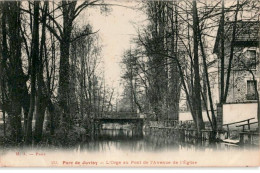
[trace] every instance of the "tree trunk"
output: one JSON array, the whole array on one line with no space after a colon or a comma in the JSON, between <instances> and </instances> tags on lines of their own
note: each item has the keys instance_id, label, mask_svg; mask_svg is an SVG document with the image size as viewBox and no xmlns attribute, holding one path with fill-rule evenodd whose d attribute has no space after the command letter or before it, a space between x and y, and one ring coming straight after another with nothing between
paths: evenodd
<instances>
[{"instance_id":1,"label":"tree trunk","mask_svg":"<svg viewBox=\"0 0 260 173\"><path fill-rule=\"evenodd\" d=\"M169 86L170 93L170 97L169 102L171 119L179 120L179 104L181 88L181 84L180 73L176 61L172 60L169 62L171 63L170 68L170 88ZM172 12L170 15L171 27L171 31L173 36L171 38L171 47L170 51L172 57L179 60L178 53L178 19L177 4L173 4L175 5L174 11L173 9L171 10ZM175 15L175 20L174 18Z\"/></svg>"},{"instance_id":2,"label":"tree trunk","mask_svg":"<svg viewBox=\"0 0 260 173\"><path fill-rule=\"evenodd\" d=\"M11 129L11 134L12 134L11 138L17 143L21 142L22 138L22 133L21 116L21 106L19 100L14 96L13 95L11 106L11 112L9 113Z\"/></svg>"},{"instance_id":3,"label":"tree trunk","mask_svg":"<svg viewBox=\"0 0 260 173\"><path fill-rule=\"evenodd\" d=\"M41 141L42 137L43 125L44 121L44 117L47 104L46 103L46 98L45 94L47 93L45 84L43 78L43 56L45 41L45 32L46 22L47 4L48 4L46 0L44 3L43 17L42 22L42 35L40 49L40 53L38 66L37 81L37 90L36 109L36 114L35 133L35 142L37 143Z\"/></svg>"},{"instance_id":4,"label":"tree trunk","mask_svg":"<svg viewBox=\"0 0 260 173\"><path fill-rule=\"evenodd\" d=\"M197 123L196 121L197 127L198 137L200 137L201 131L203 128L204 130L204 123L202 118L201 101L201 97L200 93L201 89L200 82L200 73L199 69L200 69L199 63L198 48L198 28L199 24L197 19L197 7L196 2L197 1L193 0L193 28L194 54L194 71L195 75L194 86L194 92L195 96L194 97L195 103L193 103L197 118Z\"/></svg>"},{"instance_id":5,"label":"tree trunk","mask_svg":"<svg viewBox=\"0 0 260 173\"><path fill-rule=\"evenodd\" d=\"M65 123L69 123L70 120L69 119L70 114L69 111L69 103L68 98L69 100L69 74L69 48L70 46L69 41L68 39L64 39L60 44L60 50L61 54L60 59L60 63L59 82L59 104L62 109L62 121Z\"/></svg>"},{"instance_id":6,"label":"tree trunk","mask_svg":"<svg viewBox=\"0 0 260 173\"><path fill-rule=\"evenodd\" d=\"M70 97L69 99L70 93L70 66L69 59L70 55L71 35L73 19L73 16L71 16L74 10L75 6L77 2L75 1L72 2L62 1L63 9L62 14L63 12L63 32L61 36L60 45L60 60L59 81L59 87L58 91L59 97L59 106L61 107L62 111L62 123L65 123L65 126L69 128L72 124L70 112L69 103Z\"/></svg>"},{"instance_id":7,"label":"tree trunk","mask_svg":"<svg viewBox=\"0 0 260 173\"><path fill-rule=\"evenodd\" d=\"M7 105L6 110L9 116L8 117L11 127L12 137L16 142L20 142L22 138L21 112L21 106L26 103L28 94L26 86L26 81L27 79L23 72L21 57L21 50L20 27L20 21L21 23L20 14L20 2L3 2L2 7L3 7L2 16L2 50L3 48L2 54L3 60L9 62L9 66L5 68L7 83L9 100ZM8 34L9 38L6 38Z\"/></svg>"},{"instance_id":8,"label":"tree trunk","mask_svg":"<svg viewBox=\"0 0 260 173\"><path fill-rule=\"evenodd\" d=\"M31 144L32 142L32 123L35 106L36 87L36 73L38 64L39 52L39 1L35 1L34 4L34 15L33 24L32 43L32 50L31 57L32 55L31 61L32 59L31 66L31 88L30 103L30 107L28 117L28 122L26 130L26 136L25 140L26 144Z\"/></svg>"},{"instance_id":9,"label":"tree trunk","mask_svg":"<svg viewBox=\"0 0 260 173\"><path fill-rule=\"evenodd\" d=\"M5 96L6 92L5 91L6 89L5 88L6 82L4 73L4 69L7 69L5 68L6 66L6 60L3 59L3 53L0 53L0 61L1 59L0 66L0 81L1 93L1 97L2 105L0 105L2 110L3 119L3 123L4 137L6 137L6 129L5 112L6 112L5 109L5 103L6 105ZM2 41L2 21L3 23L2 18L2 12L3 10L1 5L3 4L0 4L0 41ZM0 44L0 52L3 52L2 44Z\"/></svg>"},{"instance_id":10,"label":"tree trunk","mask_svg":"<svg viewBox=\"0 0 260 173\"><path fill-rule=\"evenodd\" d=\"M228 67L226 80L226 84L225 91L223 99L223 103L226 103L227 98L229 89L230 79L232 65L234 51L234 45L236 34L237 22L237 18L239 7L239 0L237 0L237 7L235 13L235 19L233 27L232 38L231 43L230 54Z\"/></svg>"},{"instance_id":11,"label":"tree trunk","mask_svg":"<svg viewBox=\"0 0 260 173\"><path fill-rule=\"evenodd\" d=\"M258 131L260 135L260 105L259 94L257 88L257 81L255 85L255 90L257 102L257 113L258 127ZM251 74L253 75L253 80L256 81L255 76L252 72Z\"/></svg>"},{"instance_id":12,"label":"tree trunk","mask_svg":"<svg viewBox=\"0 0 260 173\"><path fill-rule=\"evenodd\" d=\"M258 131L260 134L260 106L259 93L257 89L257 80L256 80L254 72L250 69L250 67L247 69L252 76L254 82L255 80L256 82L254 88L256 94L257 104L257 113L258 127Z\"/></svg>"},{"instance_id":13,"label":"tree trunk","mask_svg":"<svg viewBox=\"0 0 260 173\"><path fill-rule=\"evenodd\" d=\"M215 133L217 129L217 122L214 110L213 102L212 97L211 91L210 82L208 74L208 69L207 64L206 57L202 41L201 35L202 35L201 31L198 26L199 35L199 39L201 50L203 61L204 71L205 75L204 73L206 79L206 83L208 94L210 105L211 112L213 124L212 125L212 129ZM205 102L206 104L206 100L205 98Z\"/></svg>"},{"instance_id":14,"label":"tree trunk","mask_svg":"<svg viewBox=\"0 0 260 173\"><path fill-rule=\"evenodd\" d=\"M225 76L224 72L225 68L225 55L224 48L225 40L224 36L225 38L224 27L224 0L222 0L222 13L220 26L221 28L221 63L220 70L221 68L220 83L220 103L222 104L224 100L224 86L225 86L224 82Z\"/></svg>"},{"instance_id":15,"label":"tree trunk","mask_svg":"<svg viewBox=\"0 0 260 173\"><path fill-rule=\"evenodd\" d=\"M54 135L55 128L57 128L57 126L55 126L55 122L58 120L55 121L56 116L55 115L55 108L53 104L49 98L47 106L49 114L50 114L50 131L51 135Z\"/></svg>"}]
</instances>

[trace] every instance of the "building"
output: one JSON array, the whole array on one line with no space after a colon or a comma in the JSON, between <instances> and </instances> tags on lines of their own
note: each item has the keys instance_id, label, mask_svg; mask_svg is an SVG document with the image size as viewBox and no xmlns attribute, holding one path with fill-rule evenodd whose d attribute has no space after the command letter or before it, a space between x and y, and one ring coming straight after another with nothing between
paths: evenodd
<instances>
[{"instance_id":1,"label":"building","mask_svg":"<svg viewBox=\"0 0 260 173\"><path fill-rule=\"evenodd\" d=\"M257 118L257 91L259 94L260 80L259 50L259 21L237 21L236 28L235 39L233 43L234 47L234 54L233 59L231 64L230 79L229 81L230 83L226 102L223 106L223 119L225 124L232 121L237 121L253 117ZM225 86L227 76L230 57L233 28L235 22L227 21L224 27L224 56L225 59L224 64L224 76ZM217 54L218 60L218 81L219 96L220 94L220 77L221 69L220 71L221 57L221 30L219 26L213 53Z\"/></svg>"}]
</instances>

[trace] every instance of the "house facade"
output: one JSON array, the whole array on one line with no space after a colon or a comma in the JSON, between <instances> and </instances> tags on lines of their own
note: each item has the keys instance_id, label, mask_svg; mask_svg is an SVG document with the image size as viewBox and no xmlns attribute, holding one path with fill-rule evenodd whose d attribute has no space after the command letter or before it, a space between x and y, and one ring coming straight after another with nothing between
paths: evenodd
<instances>
[{"instance_id":1,"label":"house facade","mask_svg":"<svg viewBox=\"0 0 260 173\"><path fill-rule=\"evenodd\" d=\"M225 108L223 106L221 113L223 117L221 121L227 123L231 121L237 121L242 120L246 118L257 117L256 113L257 95L257 91L259 94L260 82L260 76L259 53L259 21L237 21L236 25L236 29L235 38L233 44L233 58L230 64L231 45L232 39L233 29L235 22L231 22L227 21L224 27L224 56L224 73L225 89L229 65L231 65L230 71L229 88L225 105L222 105L227 107L233 106L233 108L228 108L229 112L224 112ZM221 86L220 80L221 74L221 41L221 34L219 28L218 32L213 53L217 54L218 60L218 82L219 98L220 100ZM248 104L247 108L251 107L256 110L250 113L249 114L247 109L243 109L238 113L232 113L233 109L238 109L242 107L241 104ZM236 104L237 106L231 105Z\"/></svg>"},{"instance_id":2,"label":"house facade","mask_svg":"<svg viewBox=\"0 0 260 173\"><path fill-rule=\"evenodd\" d=\"M229 82L230 82L228 94L226 103L231 103L255 102L257 98L255 89L256 87L259 93L260 81L260 76L259 53L259 21L238 21L237 23L235 40L234 43L234 54L233 59L231 65L230 78ZM232 35L234 22L226 22L225 27L225 61L224 65L225 71L225 83L227 77L230 55ZM220 80L220 64L221 58L220 38L220 34L218 34L215 45L214 52L218 57L218 70L219 82ZM219 83L219 94L220 92L220 81Z\"/></svg>"}]
</instances>

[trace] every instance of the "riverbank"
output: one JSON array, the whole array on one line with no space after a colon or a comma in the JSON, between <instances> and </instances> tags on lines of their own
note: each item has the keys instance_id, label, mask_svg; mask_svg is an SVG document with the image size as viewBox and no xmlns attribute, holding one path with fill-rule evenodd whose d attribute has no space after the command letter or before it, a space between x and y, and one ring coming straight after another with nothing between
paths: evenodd
<instances>
[{"instance_id":1,"label":"riverbank","mask_svg":"<svg viewBox=\"0 0 260 173\"><path fill-rule=\"evenodd\" d=\"M207 127L205 129L201 131L201 136L197 137L197 131L195 128L194 124L190 121L183 122L181 121L146 121L145 123L144 130L147 132L154 133L158 135L163 135L167 136L171 135L176 136L180 138L191 138L200 140L205 141L215 141L228 143L240 145L246 145L259 146L259 139L260 141L259 135L260 134L255 131L243 131L233 130L229 131L225 130L220 130L215 132L211 130L209 126L205 126Z\"/></svg>"}]
</instances>

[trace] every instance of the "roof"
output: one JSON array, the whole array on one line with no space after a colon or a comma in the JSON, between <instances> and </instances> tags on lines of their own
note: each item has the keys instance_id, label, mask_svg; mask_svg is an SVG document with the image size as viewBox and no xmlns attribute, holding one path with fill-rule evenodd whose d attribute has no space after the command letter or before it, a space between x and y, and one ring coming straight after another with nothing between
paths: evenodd
<instances>
[{"instance_id":1,"label":"roof","mask_svg":"<svg viewBox=\"0 0 260 173\"><path fill-rule=\"evenodd\" d=\"M254 46L258 46L259 44L259 27L260 22L258 21L237 21L236 35L235 40L235 46L245 47ZM225 42L227 41L231 42L232 37L233 27L235 22L231 21L226 21L225 24L224 28L225 32ZM221 30L219 26L216 39L214 47L213 53L217 53L219 49L221 34Z\"/></svg>"}]
</instances>

